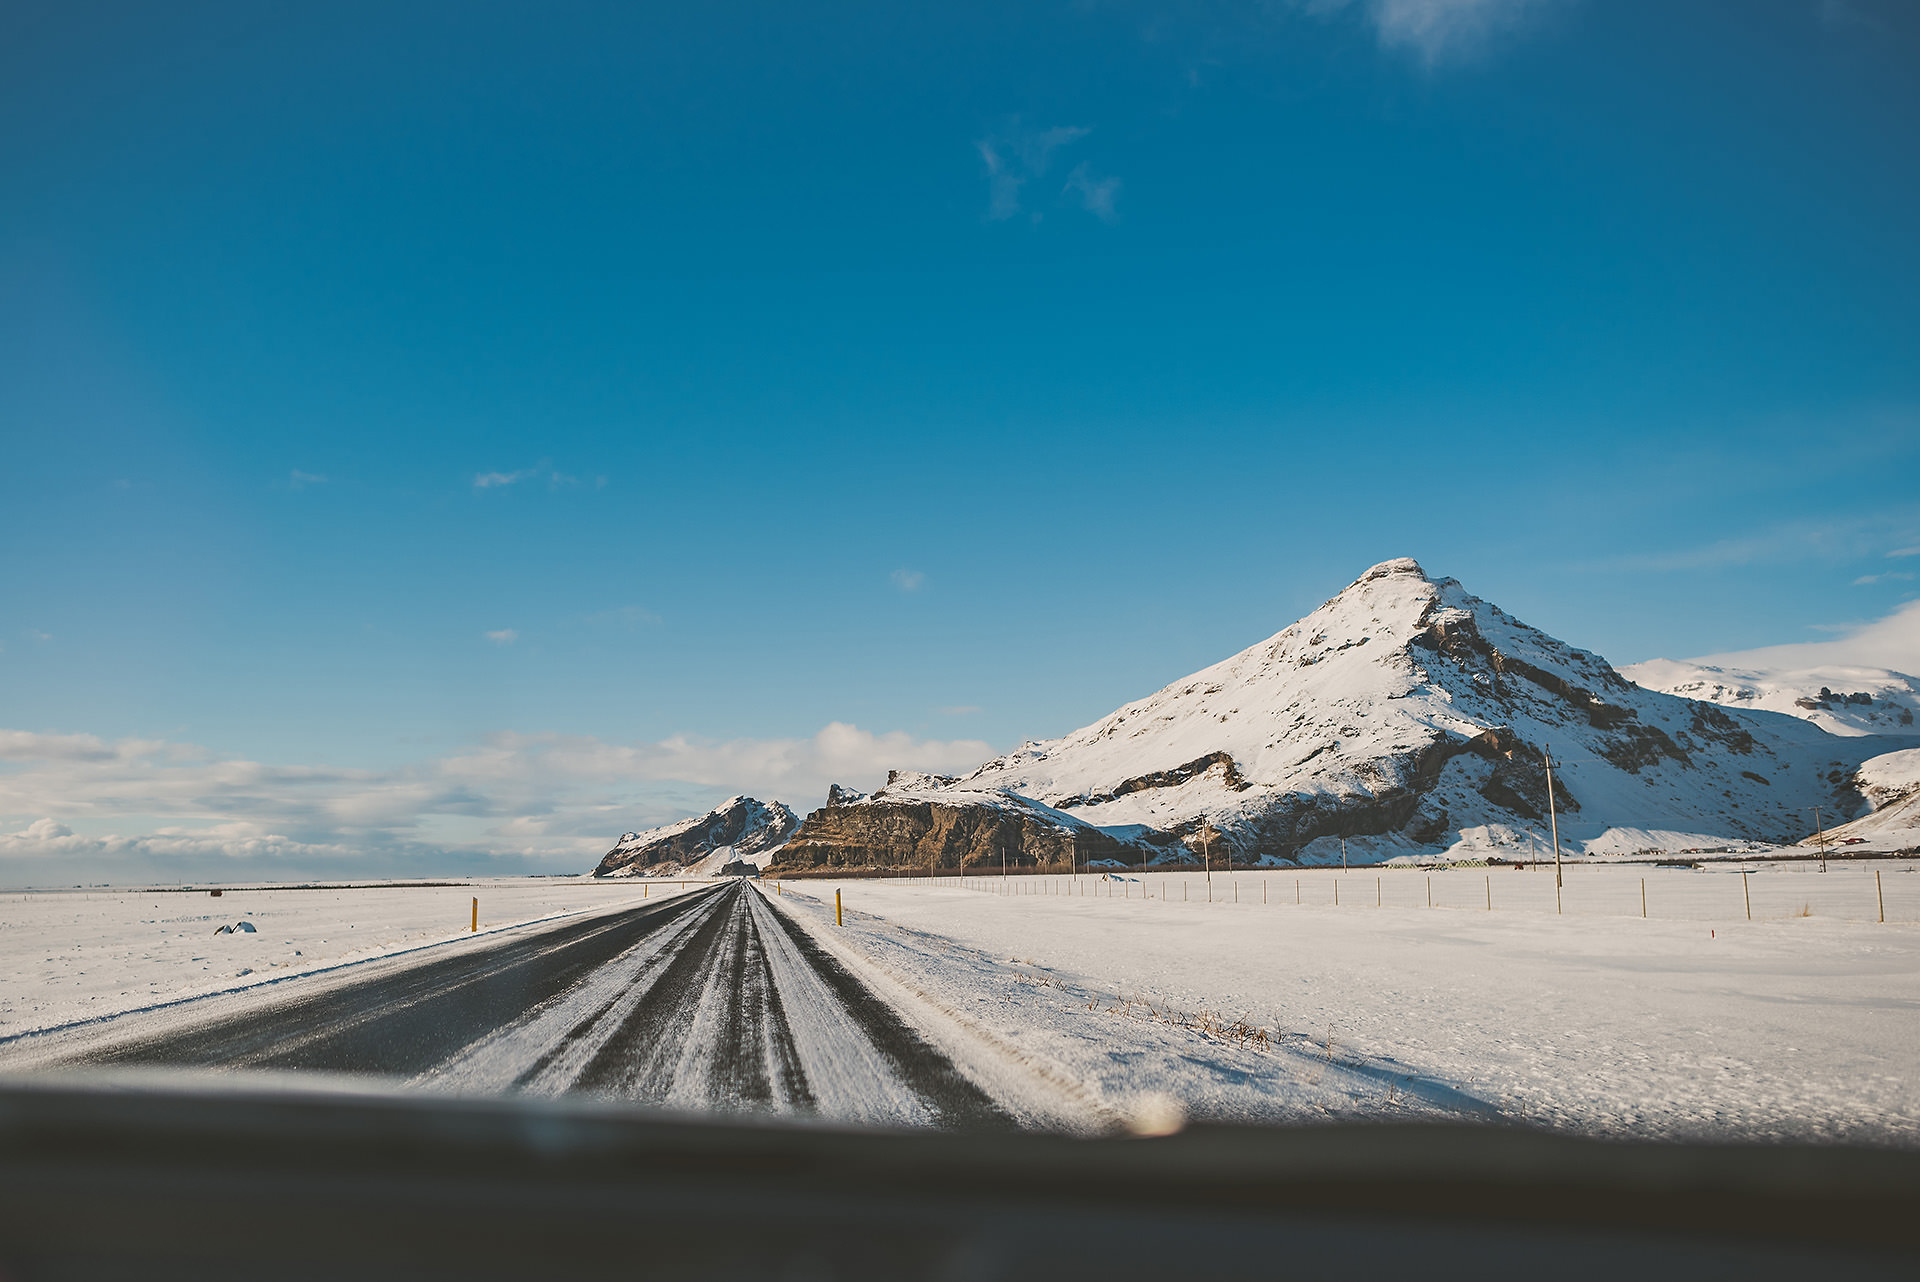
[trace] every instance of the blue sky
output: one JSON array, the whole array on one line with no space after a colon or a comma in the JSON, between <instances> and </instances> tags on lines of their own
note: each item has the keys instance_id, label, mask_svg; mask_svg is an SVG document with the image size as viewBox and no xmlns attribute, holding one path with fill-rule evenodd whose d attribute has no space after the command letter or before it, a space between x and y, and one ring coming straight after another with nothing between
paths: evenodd
<instances>
[{"instance_id":1,"label":"blue sky","mask_svg":"<svg viewBox=\"0 0 1920 1282\"><path fill-rule=\"evenodd\" d=\"M1280 629L1380 559L1404 554L1615 662L1830 640L1902 610L1920 560L1920 12L1899 3L1305 0L1273 4L643 5L8 5L0 23L0 788L1 882L103 869L144 876L578 867L613 837L744 789L814 806L830 777L867 784L890 764L958 768L1025 738L1056 735Z\"/></svg>"}]
</instances>

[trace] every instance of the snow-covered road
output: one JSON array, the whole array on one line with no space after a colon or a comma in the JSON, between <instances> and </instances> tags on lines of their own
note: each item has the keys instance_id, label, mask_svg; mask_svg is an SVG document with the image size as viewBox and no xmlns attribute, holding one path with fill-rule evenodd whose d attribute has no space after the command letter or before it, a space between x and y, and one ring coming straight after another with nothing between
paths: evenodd
<instances>
[{"instance_id":1,"label":"snow-covered road","mask_svg":"<svg viewBox=\"0 0 1920 1282\"><path fill-rule=\"evenodd\" d=\"M373 1075L426 1088L481 1092L588 1093L679 1108L810 1114L841 1121L950 1127L1012 1124L1004 1110L755 888L733 881L705 891L512 937L492 946L385 968L359 981L301 987L197 1017L190 1004L158 1020L134 1016L36 1040L42 1064L254 1068Z\"/></svg>"}]
</instances>

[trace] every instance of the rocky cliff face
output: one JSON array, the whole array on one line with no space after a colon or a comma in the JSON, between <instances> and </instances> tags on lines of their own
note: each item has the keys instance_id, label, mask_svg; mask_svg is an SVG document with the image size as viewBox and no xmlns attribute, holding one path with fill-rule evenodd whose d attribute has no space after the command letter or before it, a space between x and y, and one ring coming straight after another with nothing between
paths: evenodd
<instances>
[{"instance_id":1,"label":"rocky cliff face","mask_svg":"<svg viewBox=\"0 0 1920 1282\"><path fill-rule=\"evenodd\" d=\"M678 871L724 848L731 848L736 858L771 852L788 839L799 825L798 817L785 805L738 795L703 815L655 829L625 834L594 870L595 877L644 875L650 872Z\"/></svg>"},{"instance_id":2,"label":"rocky cliff face","mask_svg":"<svg viewBox=\"0 0 1920 1282\"><path fill-rule=\"evenodd\" d=\"M1783 714L1729 708L1648 690L1629 682L1597 655L1568 646L1404 558L1375 566L1318 610L1269 639L1060 739L1029 744L961 778L899 777L869 797L847 794L809 816L782 858L919 867L933 860L1050 862L1070 826L1085 849L1104 835L1131 865L1144 846L1172 853L1203 830L1217 831L1239 860L1338 860L1340 838L1360 841L1359 858L1455 848L1486 854L1543 840L1548 804L1544 752L1555 754L1554 799L1563 843L1598 853L1703 837L1789 841L1801 836L1812 804L1855 814L1864 804L1852 784L1854 768L1877 749Z\"/></svg>"},{"instance_id":3,"label":"rocky cliff face","mask_svg":"<svg viewBox=\"0 0 1920 1282\"><path fill-rule=\"evenodd\" d=\"M1173 838L1161 834L1102 830L1056 810L1008 793L969 794L951 789L952 779L894 773L885 787L865 796L835 787L826 806L809 814L797 835L784 846L768 870L777 874L836 868L998 869L1002 867L1083 867L1099 859L1134 867L1166 856Z\"/></svg>"}]
</instances>

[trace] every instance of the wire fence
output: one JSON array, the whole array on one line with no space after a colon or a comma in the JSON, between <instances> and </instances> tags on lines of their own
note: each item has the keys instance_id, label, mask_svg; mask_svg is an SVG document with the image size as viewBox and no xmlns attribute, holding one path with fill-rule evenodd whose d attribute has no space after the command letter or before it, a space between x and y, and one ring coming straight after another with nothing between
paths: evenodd
<instances>
[{"instance_id":1,"label":"wire fence","mask_svg":"<svg viewBox=\"0 0 1920 1282\"><path fill-rule=\"evenodd\" d=\"M1073 876L921 876L921 883L1005 896L1129 900L1222 906L1475 911L1702 921L1816 919L1895 924L1920 922L1920 860L1876 861L1876 866L1836 863L1823 873L1811 864L1671 868L1580 864L1567 866L1558 877L1553 866L1486 868L1482 867L1259 870L1229 873L1085 873Z\"/></svg>"}]
</instances>

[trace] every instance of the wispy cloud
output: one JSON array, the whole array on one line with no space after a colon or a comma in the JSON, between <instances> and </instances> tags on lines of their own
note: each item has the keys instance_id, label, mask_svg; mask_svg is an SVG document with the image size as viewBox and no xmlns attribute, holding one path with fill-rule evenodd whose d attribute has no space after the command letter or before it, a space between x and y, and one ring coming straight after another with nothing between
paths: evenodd
<instances>
[{"instance_id":1,"label":"wispy cloud","mask_svg":"<svg viewBox=\"0 0 1920 1282\"><path fill-rule=\"evenodd\" d=\"M516 630L510 628L486 632L483 634L485 639L497 645L504 646L510 646L518 640L519 635Z\"/></svg>"},{"instance_id":2,"label":"wispy cloud","mask_svg":"<svg viewBox=\"0 0 1920 1282\"><path fill-rule=\"evenodd\" d=\"M1890 543L1906 544L1920 528L1920 511L1908 508L1823 519L1799 519L1767 525L1691 547L1619 557L1605 562L1607 568L1640 571L1677 571L1726 568L1734 566L1788 564L1815 561L1842 562L1876 556L1920 555L1920 547L1903 547L1889 554L1880 551Z\"/></svg>"},{"instance_id":3,"label":"wispy cloud","mask_svg":"<svg viewBox=\"0 0 1920 1282\"><path fill-rule=\"evenodd\" d=\"M942 707L936 710L941 714L947 716L965 716L977 714L983 709L977 705L955 705Z\"/></svg>"},{"instance_id":4,"label":"wispy cloud","mask_svg":"<svg viewBox=\"0 0 1920 1282\"><path fill-rule=\"evenodd\" d=\"M1103 221L1111 223L1116 221L1115 201L1121 186L1121 180L1116 177L1097 177L1086 163L1082 161L1070 174L1063 190L1077 194L1085 209Z\"/></svg>"},{"instance_id":5,"label":"wispy cloud","mask_svg":"<svg viewBox=\"0 0 1920 1282\"><path fill-rule=\"evenodd\" d=\"M1430 69L1446 64L1474 61L1486 55L1500 39L1522 32L1549 10L1564 7L1571 0L1296 0L1296 7L1311 16L1326 18L1351 10L1361 12L1373 27L1381 47L1410 54Z\"/></svg>"},{"instance_id":6,"label":"wispy cloud","mask_svg":"<svg viewBox=\"0 0 1920 1282\"><path fill-rule=\"evenodd\" d=\"M890 576L891 581L898 590L909 593L917 591L926 583L927 577L923 571L905 568L893 570Z\"/></svg>"},{"instance_id":7,"label":"wispy cloud","mask_svg":"<svg viewBox=\"0 0 1920 1282\"><path fill-rule=\"evenodd\" d=\"M1858 577L1852 581L1852 586L1863 586L1875 584L1884 581L1912 581L1915 577L1913 573L1898 571L1889 571L1879 573L1863 575Z\"/></svg>"},{"instance_id":8,"label":"wispy cloud","mask_svg":"<svg viewBox=\"0 0 1920 1282\"><path fill-rule=\"evenodd\" d=\"M984 164L989 187L988 219L1001 222L1026 212L1032 221L1040 221L1044 211L1026 209L1023 190L1029 182L1044 177L1053 166L1055 153L1092 133L1090 126L1056 126L1042 130L1023 129L1016 117L1005 133L976 141L975 146ZM1112 201L1120 186L1117 179L1084 179L1082 183L1095 189L1094 195L1081 194L1083 206L1109 222L1113 218ZM1085 165L1077 167L1063 192L1079 191L1074 179L1080 177ZM1105 213L1095 208L1095 199L1103 200Z\"/></svg>"},{"instance_id":9,"label":"wispy cloud","mask_svg":"<svg viewBox=\"0 0 1920 1282\"><path fill-rule=\"evenodd\" d=\"M491 471L475 473L471 486L476 490L488 490L515 486L525 482L544 482L549 491L591 484L594 489L605 489L608 480L603 474L594 477L590 480L558 470L545 460L532 467L511 471Z\"/></svg>"},{"instance_id":10,"label":"wispy cloud","mask_svg":"<svg viewBox=\"0 0 1920 1282\"><path fill-rule=\"evenodd\" d=\"M305 472L295 468L290 473L289 484L292 489L297 490L303 489L308 486L323 484L327 482L329 478L323 474Z\"/></svg>"},{"instance_id":11,"label":"wispy cloud","mask_svg":"<svg viewBox=\"0 0 1920 1282\"><path fill-rule=\"evenodd\" d=\"M197 862L226 861L229 876L252 864L280 875L322 875L327 869L381 864L393 871L444 869L461 858L532 859L550 867L587 868L623 830L675 819L732 791L808 806L834 782L873 788L894 768L952 773L992 755L984 741L919 739L902 732L877 734L837 721L808 738L708 740L682 734L662 741L622 744L587 736L500 733L460 753L387 770L277 765L219 757L191 744L0 729L0 860L0 879L17 882L25 875L94 875L108 857L129 875L153 877Z\"/></svg>"},{"instance_id":12,"label":"wispy cloud","mask_svg":"<svg viewBox=\"0 0 1920 1282\"><path fill-rule=\"evenodd\" d=\"M1884 618L1863 624L1843 625L1833 628L1813 624L1813 631L1838 631L1833 640L1791 644L1706 656L1693 661L1721 666L1763 669L1799 669L1830 666L1861 666L1885 668L1920 676L1920 600L1909 601Z\"/></svg>"}]
</instances>

